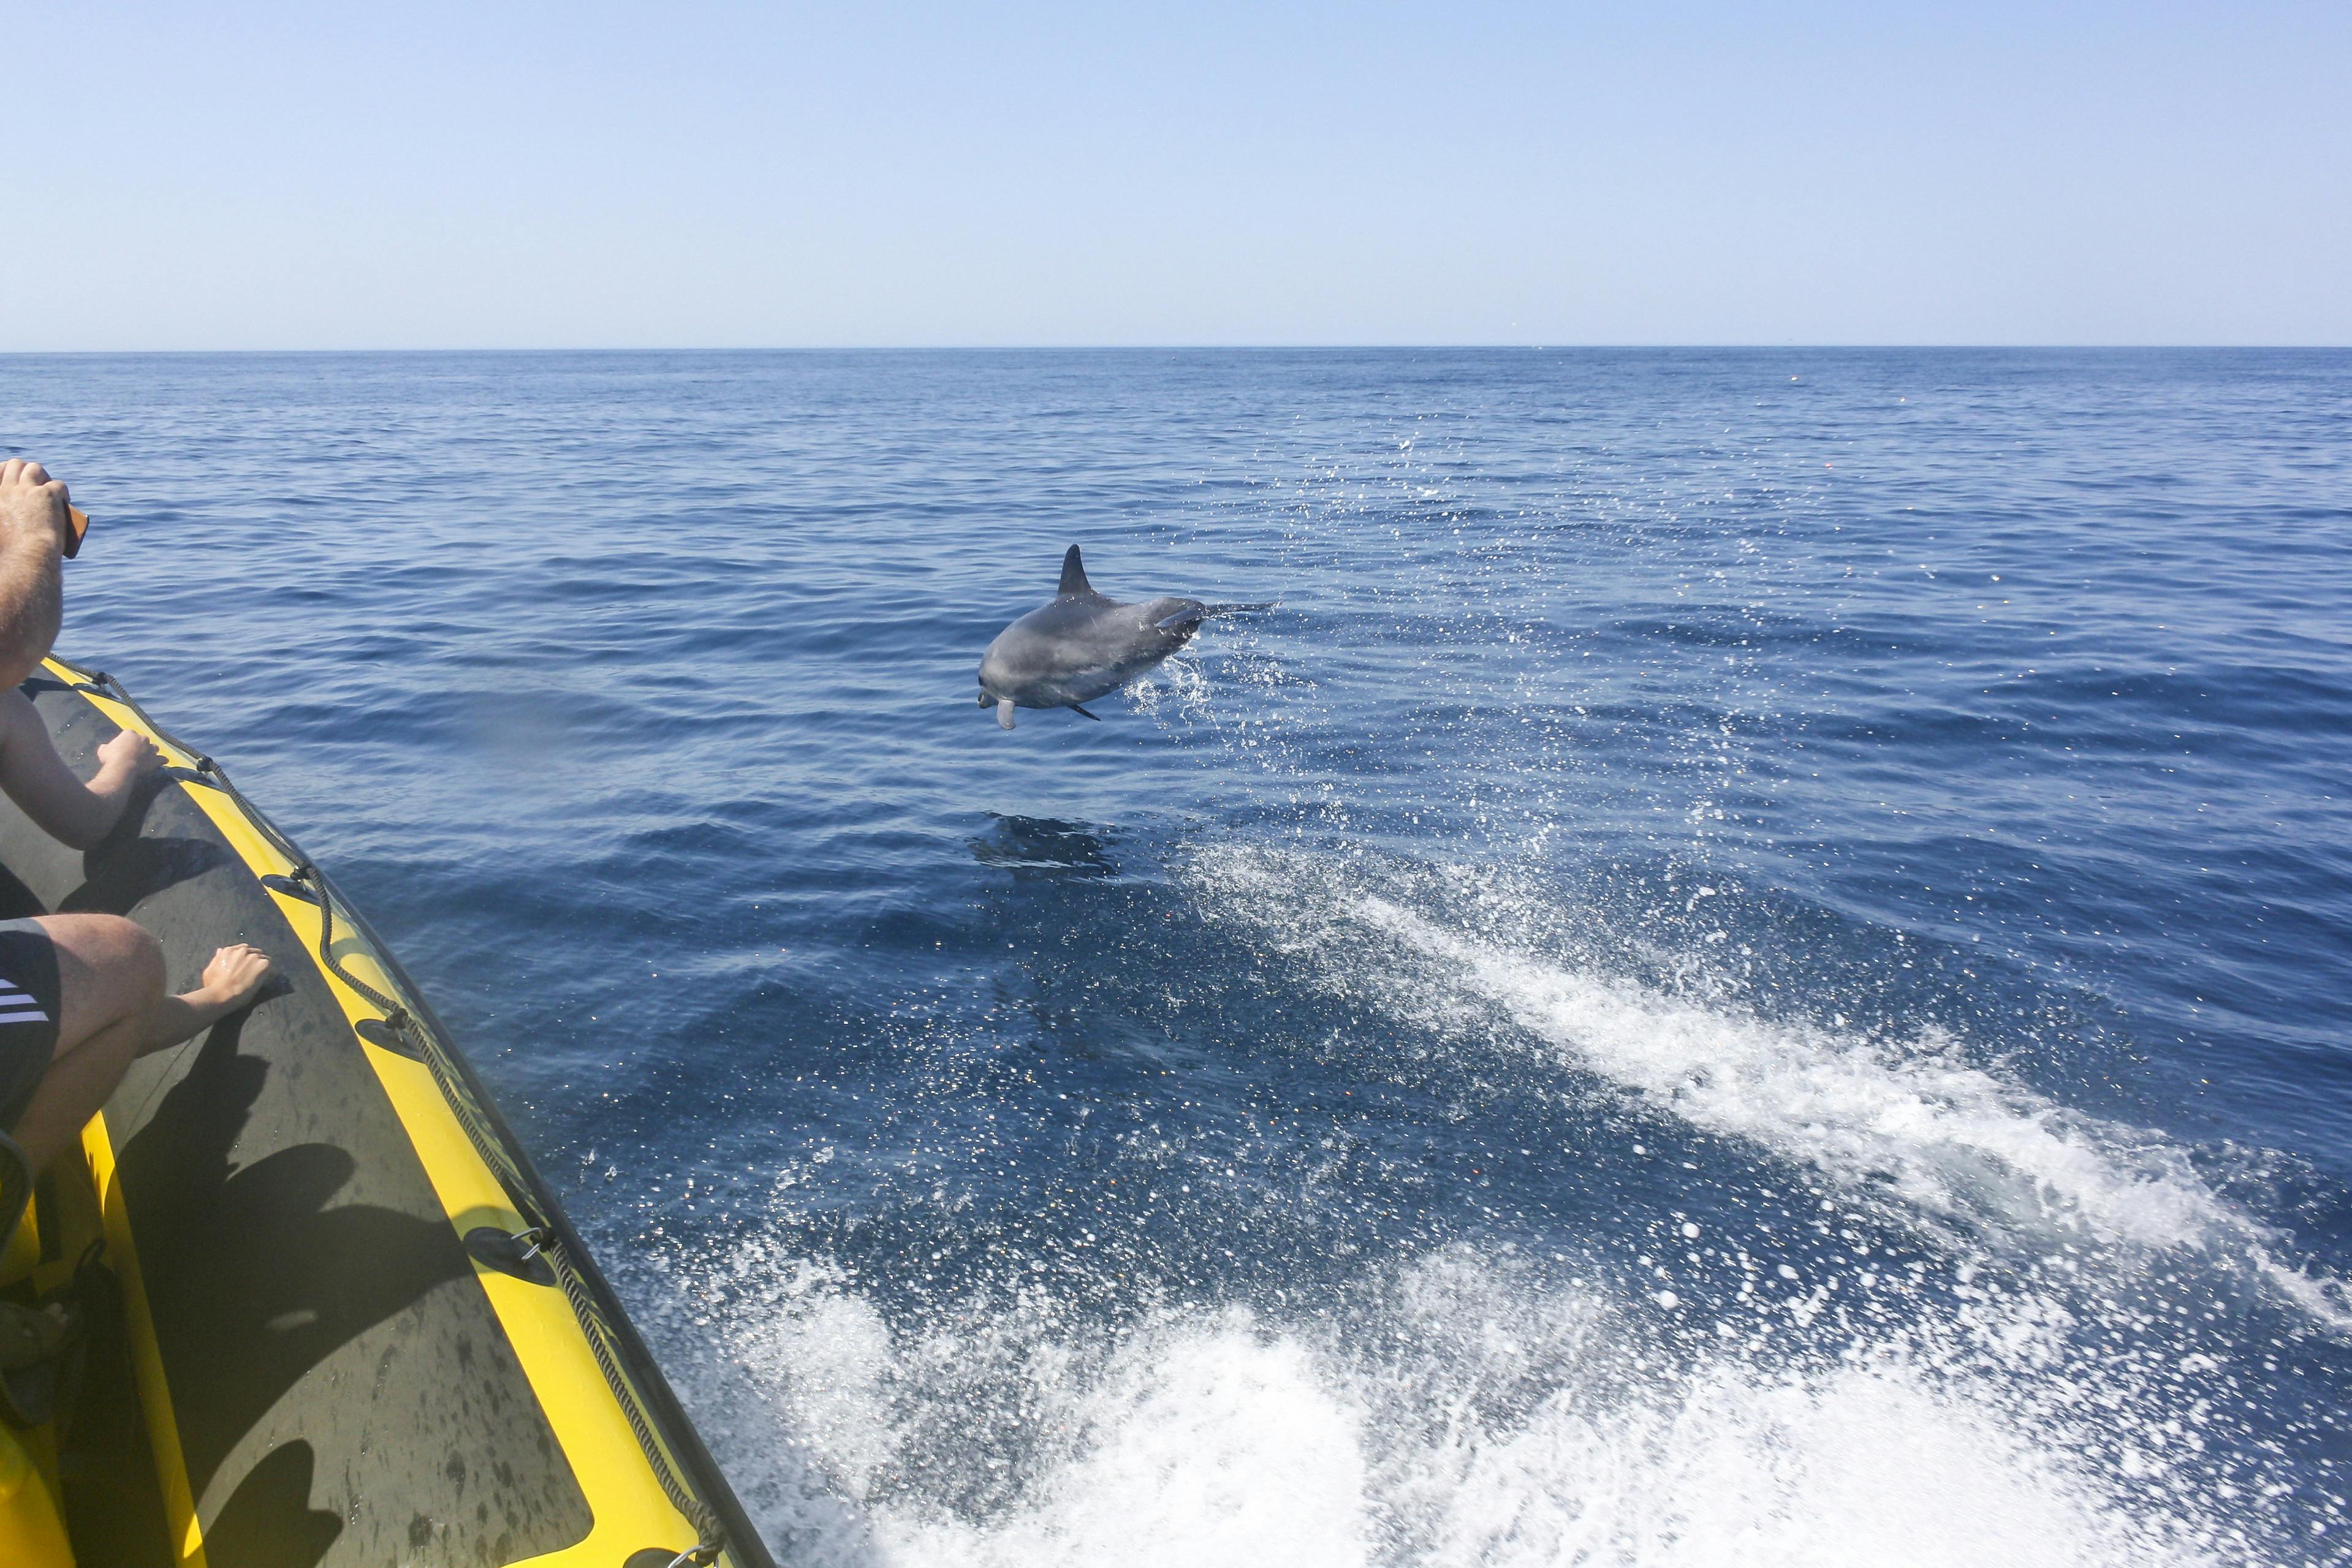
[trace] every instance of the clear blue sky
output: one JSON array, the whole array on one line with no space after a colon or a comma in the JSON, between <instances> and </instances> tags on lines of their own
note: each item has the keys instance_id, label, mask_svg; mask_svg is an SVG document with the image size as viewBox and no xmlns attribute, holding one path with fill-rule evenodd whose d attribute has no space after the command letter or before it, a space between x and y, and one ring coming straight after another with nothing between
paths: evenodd
<instances>
[{"instance_id":1,"label":"clear blue sky","mask_svg":"<svg viewBox=\"0 0 2352 1568\"><path fill-rule=\"evenodd\" d=\"M459 5L37 4L6 11L9 236L0 252L0 349L1365 343L2352 343L2352 5L1622 5L1609 6L642 5L487 0Z\"/></svg>"}]
</instances>

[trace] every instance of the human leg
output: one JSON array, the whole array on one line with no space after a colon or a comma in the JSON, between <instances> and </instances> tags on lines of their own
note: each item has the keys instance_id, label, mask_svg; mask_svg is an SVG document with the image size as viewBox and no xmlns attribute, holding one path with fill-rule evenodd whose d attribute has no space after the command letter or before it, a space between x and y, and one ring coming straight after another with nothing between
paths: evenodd
<instances>
[{"instance_id":1,"label":"human leg","mask_svg":"<svg viewBox=\"0 0 2352 1568\"><path fill-rule=\"evenodd\" d=\"M57 1039L52 1060L16 1124L14 1134L37 1170L71 1145L89 1118L103 1105L137 1056L185 1040L251 998L270 967L257 950L240 945L217 951L198 988L179 997L166 997L161 945L134 923L113 915L39 916L36 922L54 952L57 973Z\"/></svg>"},{"instance_id":2,"label":"human leg","mask_svg":"<svg viewBox=\"0 0 2352 1568\"><path fill-rule=\"evenodd\" d=\"M121 1019L56 1058L41 1080L13 1133L35 1172L45 1171L58 1155L76 1142L84 1124L102 1107L121 1082L134 1055L143 1019Z\"/></svg>"},{"instance_id":3,"label":"human leg","mask_svg":"<svg viewBox=\"0 0 2352 1568\"><path fill-rule=\"evenodd\" d=\"M74 915L11 923L7 951L17 972L9 976L54 1024L51 1058L12 1129L36 1170L45 1169L120 1082L163 991L164 969L159 944L136 924L118 916ZM42 976L36 956L47 960L47 973Z\"/></svg>"},{"instance_id":4,"label":"human leg","mask_svg":"<svg viewBox=\"0 0 2352 1568\"><path fill-rule=\"evenodd\" d=\"M271 969L270 961L257 948L241 943L217 949L203 973L198 987L189 992L162 997L150 1015L135 1054L142 1055L184 1041L251 999Z\"/></svg>"}]
</instances>

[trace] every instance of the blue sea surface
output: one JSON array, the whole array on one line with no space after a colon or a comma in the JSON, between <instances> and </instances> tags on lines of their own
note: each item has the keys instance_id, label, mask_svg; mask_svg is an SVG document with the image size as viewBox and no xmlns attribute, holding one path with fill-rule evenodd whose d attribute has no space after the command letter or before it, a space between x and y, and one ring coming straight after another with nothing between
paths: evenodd
<instances>
[{"instance_id":1,"label":"blue sea surface","mask_svg":"<svg viewBox=\"0 0 2352 1568\"><path fill-rule=\"evenodd\" d=\"M0 363L0 444L49 462L99 521L68 579L66 654L104 667L234 774L352 893L446 1015L593 1244L779 1555L814 1564L2351 1563L2352 1218L2352 353L1771 350L20 357ZM979 653L1004 622L1045 601L1073 541L1104 591L1280 602L1225 620L1098 713L1027 713L1008 735L974 702Z\"/></svg>"}]
</instances>

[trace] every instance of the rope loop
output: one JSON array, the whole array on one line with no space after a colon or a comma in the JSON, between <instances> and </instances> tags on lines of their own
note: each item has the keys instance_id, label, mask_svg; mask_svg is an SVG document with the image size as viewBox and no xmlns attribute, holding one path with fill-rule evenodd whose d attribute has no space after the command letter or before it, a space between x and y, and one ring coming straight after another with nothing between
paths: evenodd
<instances>
[{"instance_id":1,"label":"rope loop","mask_svg":"<svg viewBox=\"0 0 2352 1568\"><path fill-rule=\"evenodd\" d=\"M313 862L305 858L298 861L289 874L289 880L306 883L316 892L321 928L317 950L320 963L333 976L376 1008L384 1016L387 1025L396 1030L405 1030L411 1022L411 1014L399 1000L353 975L333 951L334 898L325 878Z\"/></svg>"}]
</instances>

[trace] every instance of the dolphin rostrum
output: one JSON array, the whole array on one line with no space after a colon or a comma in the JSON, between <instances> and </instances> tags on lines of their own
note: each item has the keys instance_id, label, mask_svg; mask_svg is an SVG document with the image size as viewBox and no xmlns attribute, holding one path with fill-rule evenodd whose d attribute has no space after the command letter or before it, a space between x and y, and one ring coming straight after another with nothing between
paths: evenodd
<instances>
[{"instance_id":1,"label":"dolphin rostrum","mask_svg":"<svg viewBox=\"0 0 2352 1568\"><path fill-rule=\"evenodd\" d=\"M989 644L979 669L979 706L995 705L999 725L1013 729L1015 707L1069 707L1090 720L1097 717L1080 705L1128 684L1186 644L1206 617L1234 612L1272 608L1272 602L1213 604L1191 598L1162 597L1137 603L1118 603L1094 590L1087 579L1077 545L1071 546L1065 558L1055 600L1012 622Z\"/></svg>"}]
</instances>

